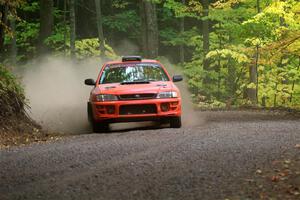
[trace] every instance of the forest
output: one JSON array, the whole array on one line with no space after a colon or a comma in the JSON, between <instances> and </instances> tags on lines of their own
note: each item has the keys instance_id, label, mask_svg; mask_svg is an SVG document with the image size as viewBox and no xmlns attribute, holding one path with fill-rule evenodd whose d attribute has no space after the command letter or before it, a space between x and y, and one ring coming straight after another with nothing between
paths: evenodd
<instances>
[{"instance_id":1,"label":"forest","mask_svg":"<svg viewBox=\"0 0 300 200\"><path fill-rule=\"evenodd\" d=\"M194 102L197 107L206 109L217 108L251 107L272 108L284 107L298 109L300 105L300 1L294 0L121 0L0 0L0 76L1 96L8 92L7 88L21 95L21 103L25 97L22 90L8 69L21 66L33 59L46 55L68 57L75 60L80 60L93 57L101 57L107 59L115 59L122 55L135 54L148 58L167 60L175 66L181 69L185 75ZM8 101L2 98L1 103ZM5 94L10 99L11 94Z\"/></svg>"},{"instance_id":2,"label":"forest","mask_svg":"<svg viewBox=\"0 0 300 200\"><path fill-rule=\"evenodd\" d=\"M0 0L0 199L164 199L262 199L300 199L300 0ZM130 65L102 68L108 72L96 82L92 78L96 78L103 64L110 60L120 60L126 55L159 60L171 75L183 75L176 78L172 82L158 82L154 72L165 75L159 80L169 80L158 66L139 65L142 70L128 69ZM124 79L126 73L143 72L142 79L137 76L131 80ZM180 96L175 85L180 89Z\"/></svg>"}]
</instances>

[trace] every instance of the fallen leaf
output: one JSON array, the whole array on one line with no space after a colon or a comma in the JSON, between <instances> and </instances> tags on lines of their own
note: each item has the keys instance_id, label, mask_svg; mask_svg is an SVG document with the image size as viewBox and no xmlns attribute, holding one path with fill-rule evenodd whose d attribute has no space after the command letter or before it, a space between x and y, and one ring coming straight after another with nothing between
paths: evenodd
<instances>
[{"instance_id":1,"label":"fallen leaf","mask_svg":"<svg viewBox=\"0 0 300 200\"><path fill-rule=\"evenodd\" d=\"M246 182L254 182L254 179L245 179Z\"/></svg>"},{"instance_id":2,"label":"fallen leaf","mask_svg":"<svg viewBox=\"0 0 300 200\"><path fill-rule=\"evenodd\" d=\"M271 162L273 163L271 164L275 165L281 162L277 160L275 160Z\"/></svg>"},{"instance_id":3,"label":"fallen leaf","mask_svg":"<svg viewBox=\"0 0 300 200\"><path fill-rule=\"evenodd\" d=\"M292 161L288 159L283 162L286 164L290 164L291 162Z\"/></svg>"},{"instance_id":4,"label":"fallen leaf","mask_svg":"<svg viewBox=\"0 0 300 200\"><path fill-rule=\"evenodd\" d=\"M288 169L289 167L289 165L287 164L285 164L283 165L285 169Z\"/></svg>"},{"instance_id":5,"label":"fallen leaf","mask_svg":"<svg viewBox=\"0 0 300 200\"><path fill-rule=\"evenodd\" d=\"M257 170L256 171L257 174L262 174L262 170L259 169Z\"/></svg>"},{"instance_id":6,"label":"fallen leaf","mask_svg":"<svg viewBox=\"0 0 300 200\"><path fill-rule=\"evenodd\" d=\"M278 182L279 180L279 176L272 176L271 180L273 181L271 182Z\"/></svg>"},{"instance_id":7,"label":"fallen leaf","mask_svg":"<svg viewBox=\"0 0 300 200\"><path fill-rule=\"evenodd\" d=\"M278 174L278 175L284 177L284 176L288 176L289 175L289 171L287 170L284 171L279 173Z\"/></svg>"},{"instance_id":8,"label":"fallen leaf","mask_svg":"<svg viewBox=\"0 0 300 200\"><path fill-rule=\"evenodd\" d=\"M296 196L300 195L300 192L296 191L292 194L294 194Z\"/></svg>"}]
</instances>

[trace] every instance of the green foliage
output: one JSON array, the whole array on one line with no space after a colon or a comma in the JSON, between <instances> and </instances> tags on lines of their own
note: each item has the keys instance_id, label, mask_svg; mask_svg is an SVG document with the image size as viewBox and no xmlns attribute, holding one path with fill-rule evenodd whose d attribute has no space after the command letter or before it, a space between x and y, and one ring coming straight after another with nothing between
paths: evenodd
<instances>
[{"instance_id":1,"label":"green foliage","mask_svg":"<svg viewBox=\"0 0 300 200\"><path fill-rule=\"evenodd\" d=\"M204 17L203 2L196 0L186 0L184 5L180 0L148 0L156 4L159 30L160 51L163 56L170 55L174 60L178 60L179 48L184 47L185 53L185 63L181 63L196 104L201 107L209 108L213 107L238 106L245 104L254 103L258 106L272 107L277 106L300 107L300 2L296 0L244 0L210 1L209 15ZM121 41L126 38L142 49L140 9L136 1L115 0L102 2L102 14L105 42L105 51L100 53L95 18L94 2L82 1L76 4L77 13L76 20L76 58L81 59L92 57L105 56L115 60L117 56L112 47L119 46ZM39 44L40 8L38 0L23 1L19 0L0 0L0 4L7 3L11 9L9 19L16 18L16 34L18 54L18 61L24 62L37 56L37 44ZM43 41L51 50L51 54L70 56L70 32L69 5L65 14L64 5L61 1L55 1L54 12L54 25L52 35ZM203 20L209 20L210 26L209 42L210 46L209 52L203 51ZM9 54L13 36L8 23L4 28L6 32L5 43L1 53ZM257 84L250 79L250 69L257 66ZM257 89L257 102L251 102L248 93L252 89ZM182 19L186 20L183 32L180 27ZM208 62L209 66L204 69L203 64ZM81 24L85 27L82 32ZM82 15L89 19L83 19ZM64 13L66 20L64 24ZM256 3L259 3L259 10Z\"/></svg>"},{"instance_id":2,"label":"green foliage","mask_svg":"<svg viewBox=\"0 0 300 200\"><path fill-rule=\"evenodd\" d=\"M223 49L219 50L218 49L211 51L206 55L206 59L223 59L230 58L234 59L237 63L241 63L241 64L249 62L249 58L244 54L240 52L234 51L230 49Z\"/></svg>"},{"instance_id":3,"label":"green foliage","mask_svg":"<svg viewBox=\"0 0 300 200\"><path fill-rule=\"evenodd\" d=\"M115 8L126 8L129 4L130 3L123 0L113 0L112 2L112 6Z\"/></svg>"},{"instance_id":4,"label":"green foliage","mask_svg":"<svg viewBox=\"0 0 300 200\"><path fill-rule=\"evenodd\" d=\"M92 38L94 39L88 39L78 40L75 42L76 52L76 57L80 59L84 59L84 58L100 56L101 53L99 49L99 43L97 38Z\"/></svg>"},{"instance_id":5,"label":"green foliage","mask_svg":"<svg viewBox=\"0 0 300 200\"><path fill-rule=\"evenodd\" d=\"M16 36L16 40L18 48L18 52L23 52L18 55L18 60L21 61L31 58L36 54L36 46L39 30L39 24L34 22L28 22L24 20L19 22L18 21L17 27L17 29L16 27L18 33ZM11 40L6 40L9 41Z\"/></svg>"},{"instance_id":6,"label":"green foliage","mask_svg":"<svg viewBox=\"0 0 300 200\"><path fill-rule=\"evenodd\" d=\"M110 29L115 31L126 32L130 30L134 34L132 35L137 36L137 30L138 30L140 26L140 22L137 13L134 11L128 10L130 11L125 11L121 13L118 13L112 16L108 16L104 17L103 22L103 24L109 28Z\"/></svg>"},{"instance_id":7,"label":"green foliage","mask_svg":"<svg viewBox=\"0 0 300 200\"><path fill-rule=\"evenodd\" d=\"M22 6L22 10L26 12L34 12L39 11L39 3L37 2L25 2Z\"/></svg>"},{"instance_id":8,"label":"green foliage","mask_svg":"<svg viewBox=\"0 0 300 200\"><path fill-rule=\"evenodd\" d=\"M183 17L191 17L195 18L200 19L200 15L202 14L203 10L202 4L198 1L194 0L189 0L187 5L182 4L182 3L175 0L166 0L164 3L164 7L174 11L175 16L180 18Z\"/></svg>"},{"instance_id":9,"label":"green foliage","mask_svg":"<svg viewBox=\"0 0 300 200\"><path fill-rule=\"evenodd\" d=\"M193 47L200 43L201 39L201 36L199 36L199 31L194 27L187 31L185 31L182 33L180 33L174 29L170 28L166 28L161 31L160 30L160 35L163 39L162 43L163 43L166 45L175 46L182 45L191 46Z\"/></svg>"},{"instance_id":10,"label":"green foliage","mask_svg":"<svg viewBox=\"0 0 300 200\"><path fill-rule=\"evenodd\" d=\"M258 105L269 107L279 106L296 107L300 105L299 86L300 80L299 75L300 57L299 53L300 45L300 19L299 15L300 7L300 3L294 0L282 1L260 1L262 12L257 14L256 5L257 1L251 0L239 1L234 0L223 3L219 0L211 7L208 18L213 21L213 30L210 34L210 52L206 55L203 54L201 42L195 41L195 49L193 57L191 61L184 64L184 69L188 79L189 86L195 97L195 100L199 106L208 108L213 105L214 101L226 102L226 104L234 105L249 104L249 100L246 95L248 90L257 88L258 92ZM258 48L258 84L249 82L249 72L250 66L255 64L255 60L256 48ZM177 38L175 32L170 32L165 34L171 38L169 44L176 45L183 41L181 35L177 33ZM210 65L209 69L203 70L203 59L209 60ZM184 12L184 10L177 9L178 12ZM175 7L179 5L178 1L174 6ZM181 17L177 12L176 16ZM194 35L200 38L199 34Z\"/></svg>"},{"instance_id":11,"label":"green foliage","mask_svg":"<svg viewBox=\"0 0 300 200\"><path fill-rule=\"evenodd\" d=\"M223 102L221 102L217 100L211 100L206 102L200 101L197 103L197 107L201 109L214 109L218 108L221 109L226 108L226 104Z\"/></svg>"},{"instance_id":12,"label":"green foliage","mask_svg":"<svg viewBox=\"0 0 300 200\"><path fill-rule=\"evenodd\" d=\"M109 45L105 44L105 52L100 52L99 47L99 43L97 38L93 38L89 39L77 40L75 44L76 48L76 55L78 59L85 59L90 57L94 57L105 56L112 59L116 59L117 57L117 56L113 50Z\"/></svg>"},{"instance_id":13,"label":"green foliage","mask_svg":"<svg viewBox=\"0 0 300 200\"><path fill-rule=\"evenodd\" d=\"M56 52L63 52L65 47L68 45L70 29L69 27L65 27L63 23L59 23L55 26L54 31L54 33L44 41L45 43L46 44Z\"/></svg>"},{"instance_id":14,"label":"green foliage","mask_svg":"<svg viewBox=\"0 0 300 200\"><path fill-rule=\"evenodd\" d=\"M5 67L1 64L0 65L0 116L3 117L8 117L8 116L20 114L24 113L24 105L26 104L25 100L24 91L20 84L17 80L15 76Z\"/></svg>"}]
</instances>

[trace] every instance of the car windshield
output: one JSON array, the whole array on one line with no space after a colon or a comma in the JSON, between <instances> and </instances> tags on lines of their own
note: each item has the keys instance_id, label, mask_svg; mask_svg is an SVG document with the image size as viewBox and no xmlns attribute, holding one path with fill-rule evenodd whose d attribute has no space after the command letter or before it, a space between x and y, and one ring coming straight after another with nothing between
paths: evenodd
<instances>
[{"instance_id":1,"label":"car windshield","mask_svg":"<svg viewBox=\"0 0 300 200\"><path fill-rule=\"evenodd\" d=\"M100 79L100 84L115 83L132 83L156 81L169 81L169 79L165 72L160 65L156 64L147 63L131 64L133 63L129 64L115 64L107 65L103 71L103 72Z\"/></svg>"}]
</instances>

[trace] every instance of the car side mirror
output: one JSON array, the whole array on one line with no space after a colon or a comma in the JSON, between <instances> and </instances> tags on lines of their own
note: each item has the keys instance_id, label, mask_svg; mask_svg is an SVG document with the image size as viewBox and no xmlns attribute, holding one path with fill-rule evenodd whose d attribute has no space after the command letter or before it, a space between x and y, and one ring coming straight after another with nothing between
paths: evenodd
<instances>
[{"instance_id":1,"label":"car side mirror","mask_svg":"<svg viewBox=\"0 0 300 200\"><path fill-rule=\"evenodd\" d=\"M180 75L174 75L172 79L174 83L175 82L178 82L183 80L183 77Z\"/></svg>"},{"instance_id":2,"label":"car side mirror","mask_svg":"<svg viewBox=\"0 0 300 200\"><path fill-rule=\"evenodd\" d=\"M94 86L96 85L96 82L92 79L87 79L84 81L85 85Z\"/></svg>"}]
</instances>

